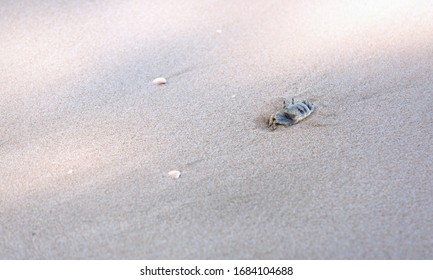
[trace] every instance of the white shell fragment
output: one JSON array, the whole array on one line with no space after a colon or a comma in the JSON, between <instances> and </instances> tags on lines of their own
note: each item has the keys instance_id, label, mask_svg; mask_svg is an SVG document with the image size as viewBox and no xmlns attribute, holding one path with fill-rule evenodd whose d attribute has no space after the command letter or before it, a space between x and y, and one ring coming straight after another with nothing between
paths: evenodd
<instances>
[{"instance_id":1,"label":"white shell fragment","mask_svg":"<svg viewBox=\"0 0 433 280\"><path fill-rule=\"evenodd\" d=\"M180 177L181 173L181 172L177 170L173 170L169 172L168 175L174 179L178 179Z\"/></svg>"},{"instance_id":2,"label":"white shell fragment","mask_svg":"<svg viewBox=\"0 0 433 280\"><path fill-rule=\"evenodd\" d=\"M219 29L215 31L220 34L223 32L221 31L223 30Z\"/></svg>"},{"instance_id":3,"label":"white shell fragment","mask_svg":"<svg viewBox=\"0 0 433 280\"><path fill-rule=\"evenodd\" d=\"M159 77L155 79L154 79L152 83L156 85L160 85L168 83L167 82L167 80L163 77Z\"/></svg>"}]
</instances>

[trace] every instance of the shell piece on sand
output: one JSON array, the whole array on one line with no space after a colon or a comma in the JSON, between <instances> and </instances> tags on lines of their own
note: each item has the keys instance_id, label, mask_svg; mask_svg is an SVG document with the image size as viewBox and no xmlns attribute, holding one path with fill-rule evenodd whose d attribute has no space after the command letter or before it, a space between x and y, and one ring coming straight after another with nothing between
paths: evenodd
<instances>
[{"instance_id":1,"label":"shell piece on sand","mask_svg":"<svg viewBox=\"0 0 433 280\"><path fill-rule=\"evenodd\" d=\"M178 179L180 177L181 173L181 172L177 170L173 170L169 172L168 171L168 175L174 179Z\"/></svg>"},{"instance_id":2,"label":"shell piece on sand","mask_svg":"<svg viewBox=\"0 0 433 280\"><path fill-rule=\"evenodd\" d=\"M296 102L296 104L292 98L292 103L288 105L284 102L282 110L276 113L271 115L269 119L269 127L275 130L277 125L281 125L290 126L296 124L301 121L308 117L311 113L315 111L316 106L310 102L305 100L301 102Z\"/></svg>"},{"instance_id":3,"label":"shell piece on sand","mask_svg":"<svg viewBox=\"0 0 433 280\"><path fill-rule=\"evenodd\" d=\"M159 78L155 78L152 82L153 84L158 85L162 85L167 83L167 80L163 77L157 77Z\"/></svg>"}]
</instances>

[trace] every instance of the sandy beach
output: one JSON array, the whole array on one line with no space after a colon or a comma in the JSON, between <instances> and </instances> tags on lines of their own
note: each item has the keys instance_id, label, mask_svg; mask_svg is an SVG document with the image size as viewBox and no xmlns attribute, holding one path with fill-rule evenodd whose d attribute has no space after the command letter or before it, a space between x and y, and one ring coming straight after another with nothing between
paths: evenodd
<instances>
[{"instance_id":1,"label":"sandy beach","mask_svg":"<svg viewBox=\"0 0 433 280\"><path fill-rule=\"evenodd\" d=\"M1 1L0 15L0 259L433 259L433 1L285 1L281 0L159 1ZM284 100L311 100L319 109L296 126L268 130L267 122L270 115L280 109ZM178 179L171 178L167 173L173 170L182 172ZM168 82L158 86L151 82L163 76Z\"/></svg>"}]
</instances>

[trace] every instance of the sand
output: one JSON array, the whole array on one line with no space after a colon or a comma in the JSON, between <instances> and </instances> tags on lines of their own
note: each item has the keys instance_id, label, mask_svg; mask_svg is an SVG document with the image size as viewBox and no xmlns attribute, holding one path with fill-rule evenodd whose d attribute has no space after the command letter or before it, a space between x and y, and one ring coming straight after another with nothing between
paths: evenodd
<instances>
[{"instance_id":1,"label":"sand","mask_svg":"<svg viewBox=\"0 0 433 280\"><path fill-rule=\"evenodd\" d=\"M0 259L433 259L433 32L433 1L307 1L168 1L2 1L0 13ZM318 111L296 126L269 131L266 119L292 97L298 100L308 99L318 106ZM182 172L178 180L168 176L173 169ZM163 76L168 82L158 86L151 82Z\"/></svg>"}]
</instances>

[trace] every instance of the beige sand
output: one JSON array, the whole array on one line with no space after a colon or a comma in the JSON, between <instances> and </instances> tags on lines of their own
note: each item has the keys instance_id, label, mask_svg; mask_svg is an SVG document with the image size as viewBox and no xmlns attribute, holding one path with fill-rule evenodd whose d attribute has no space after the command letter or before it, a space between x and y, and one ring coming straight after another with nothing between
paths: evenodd
<instances>
[{"instance_id":1,"label":"beige sand","mask_svg":"<svg viewBox=\"0 0 433 280\"><path fill-rule=\"evenodd\" d=\"M133 259L140 258L175 259L433 259L433 1L307 1L212 1L51 1L2 1L0 13L0 259ZM296 126L268 131L265 119L291 97L311 100L319 107L317 112ZM163 76L168 83L160 86L152 84L153 79ZM180 179L173 179L168 176L170 170L181 170Z\"/></svg>"}]
</instances>

